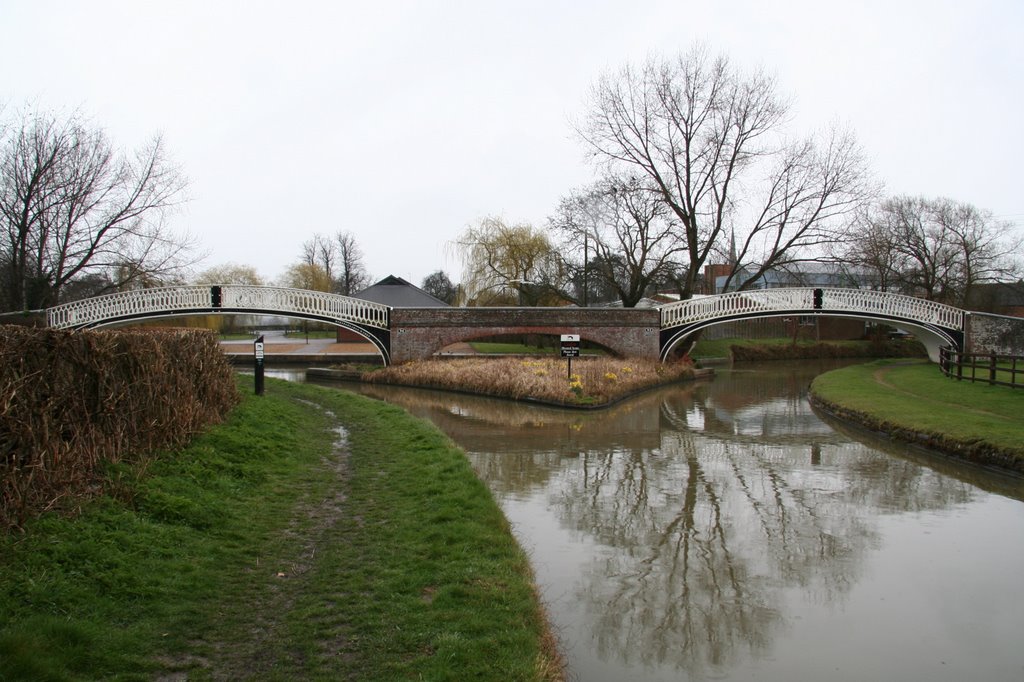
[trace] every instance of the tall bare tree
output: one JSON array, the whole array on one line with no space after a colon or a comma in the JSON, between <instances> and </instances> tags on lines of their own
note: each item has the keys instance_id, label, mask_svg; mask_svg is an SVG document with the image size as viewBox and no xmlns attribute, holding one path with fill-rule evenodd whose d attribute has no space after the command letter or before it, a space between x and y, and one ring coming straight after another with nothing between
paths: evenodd
<instances>
[{"instance_id":1,"label":"tall bare tree","mask_svg":"<svg viewBox=\"0 0 1024 682\"><path fill-rule=\"evenodd\" d=\"M102 130L92 127L77 114L66 118L39 112L22 115L21 120L0 130L0 261L4 282L0 303L6 310L40 308L61 302L64 288L77 279L88 280L90 294L177 279L188 264L191 239L171 233L164 220L168 212L182 202L186 182L176 167L167 160L162 140L158 137L132 155L117 151Z\"/></svg>"},{"instance_id":2,"label":"tall bare tree","mask_svg":"<svg viewBox=\"0 0 1024 682\"><path fill-rule=\"evenodd\" d=\"M1020 237L1015 237L1007 223L996 220L990 212L979 209L972 205L945 198L933 199L921 197L898 196L886 199L864 215L848 241L842 256L845 261L873 273L880 287L964 307L978 284L1017 279L1022 273L1020 258L1024 246Z\"/></svg>"},{"instance_id":3,"label":"tall bare tree","mask_svg":"<svg viewBox=\"0 0 1024 682\"><path fill-rule=\"evenodd\" d=\"M333 240L326 238L319 234L315 234L312 238L303 243L301 257L302 262L311 266L319 266L332 281L334 277L335 264L337 257L336 249Z\"/></svg>"},{"instance_id":4,"label":"tall bare tree","mask_svg":"<svg viewBox=\"0 0 1024 682\"><path fill-rule=\"evenodd\" d=\"M568 251L583 260L574 264L577 270L584 270L585 288L588 294L594 279L598 288L612 290L625 307L634 307L655 283L663 282L680 267L680 259L685 259L686 245L680 238L672 216L665 204L637 178L606 177L581 191L563 199L551 224L562 236Z\"/></svg>"},{"instance_id":5,"label":"tall bare tree","mask_svg":"<svg viewBox=\"0 0 1024 682\"><path fill-rule=\"evenodd\" d=\"M335 235L334 242L337 254L336 293L344 295L351 295L367 287L370 283L370 275L364 265L362 252L352 233L340 231Z\"/></svg>"},{"instance_id":6,"label":"tall bare tree","mask_svg":"<svg viewBox=\"0 0 1024 682\"><path fill-rule=\"evenodd\" d=\"M332 238L317 234L302 244L301 262L307 265L318 267L331 282L330 292L349 296L366 287L370 282L370 276L363 263L363 254L353 234L345 231L339 231Z\"/></svg>"},{"instance_id":7,"label":"tall bare tree","mask_svg":"<svg viewBox=\"0 0 1024 682\"><path fill-rule=\"evenodd\" d=\"M833 238L833 227L870 194L862 157L851 134L830 129L821 140L787 141L783 133L790 105L778 94L774 79L759 71L749 75L738 72L724 56L712 57L701 47L671 59L651 59L638 68L629 66L601 77L592 88L586 114L576 128L595 161L615 172L640 175L671 211L686 247L687 261L677 287L684 298L694 293L705 262L728 252L728 241L735 230L741 244L733 270L734 287L751 286L765 270L816 257L818 248Z\"/></svg>"}]
</instances>

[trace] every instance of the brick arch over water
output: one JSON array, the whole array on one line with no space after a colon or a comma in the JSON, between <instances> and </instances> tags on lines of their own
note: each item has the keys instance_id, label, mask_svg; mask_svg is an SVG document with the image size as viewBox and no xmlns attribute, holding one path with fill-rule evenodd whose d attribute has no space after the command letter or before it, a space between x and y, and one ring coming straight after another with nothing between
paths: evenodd
<instances>
[{"instance_id":1,"label":"brick arch over water","mask_svg":"<svg viewBox=\"0 0 1024 682\"><path fill-rule=\"evenodd\" d=\"M392 361L397 363L429 357L448 345L489 336L536 334L548 335L577 334L584 340L594 342L623 357L658 357L660 338L660 315L655 309L507 308L396 308L391 311Z\"/></svg>"}]
</instances>

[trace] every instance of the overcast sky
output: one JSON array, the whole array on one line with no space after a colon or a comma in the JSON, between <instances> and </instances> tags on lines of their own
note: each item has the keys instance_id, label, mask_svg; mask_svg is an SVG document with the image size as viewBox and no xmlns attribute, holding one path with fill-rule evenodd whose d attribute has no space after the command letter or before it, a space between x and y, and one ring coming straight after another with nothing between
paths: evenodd
<instances>
[{"instance_id":1,"label":"overcast sky","mask_svg":"<svg viewBox=\"0 0 1024 682\"><path fill-rule=\"evenodd\" d=\"M457 282L461 266L445 246L468 226L488 214L542 226L563 195L593 178L570 122L582 113L587 91L600 73L656 55L675 55L700 42L744 68L765 67L793 100L793 132L808 133L837 121L853 129L888 193L947 196L990 210L1000 217L1024 225L1020 161L1024 156L1024 1L773 2L752 0L437 2L289 2L0 0L5 61L0 77L0 103L63 111L81 110L120 146L137 148L158 132L189 180L189 203L172 219L174 227L194 233L208 256L199 269L229 262L249 264L273 280L298 259L301 243L315 233L353 232L375 280L392 273L418 284L431 272L443 268Z\"/></svg>"}]
</instances>

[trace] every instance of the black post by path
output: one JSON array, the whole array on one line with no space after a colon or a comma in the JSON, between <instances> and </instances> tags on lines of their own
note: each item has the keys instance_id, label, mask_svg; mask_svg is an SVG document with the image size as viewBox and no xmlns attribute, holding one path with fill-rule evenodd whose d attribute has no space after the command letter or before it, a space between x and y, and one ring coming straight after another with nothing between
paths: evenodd
<instances>
[{"instance_id":1,"label":"black post by path","mask_svg":"<svg viewBox=\"0 0 1024 682\"><path fill-rule=\"evenodd\" d=\"M255 378L255 394L261 397L264 393L264 338L261 334L256 340L254 344L254 352L255 364L254 368Z\"/></svg>"}]
</instances>

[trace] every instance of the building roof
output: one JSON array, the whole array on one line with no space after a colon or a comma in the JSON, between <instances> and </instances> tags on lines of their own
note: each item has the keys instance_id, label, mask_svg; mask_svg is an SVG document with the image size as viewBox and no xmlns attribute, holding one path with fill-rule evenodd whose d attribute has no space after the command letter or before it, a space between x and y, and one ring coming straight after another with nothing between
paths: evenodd
<instances>
[{"instance_id":1,"label":"building roof","mask_svg":"<svg viewBox=\"0 0 1024 682\"><path fill-rule=\"evenodd\" d=\"M983 309L987 307L997 311L1002 308L1024 307L1024 280L1015 283L1007 282L977 284L972 289L968 305Z\"/></svg>"},{"instance_id":2,"label":"building roof","mask_svg":"<svg viewBox=\"0 0 1024 682\"><path fill-rule=\"evenodd\" d=\"M375 302L393 307L406 308L429 307L448 307L448 304L401 278L393 275L389 275L378 282L354 294L353 297Z\"/></svg>"}]
</instances>

